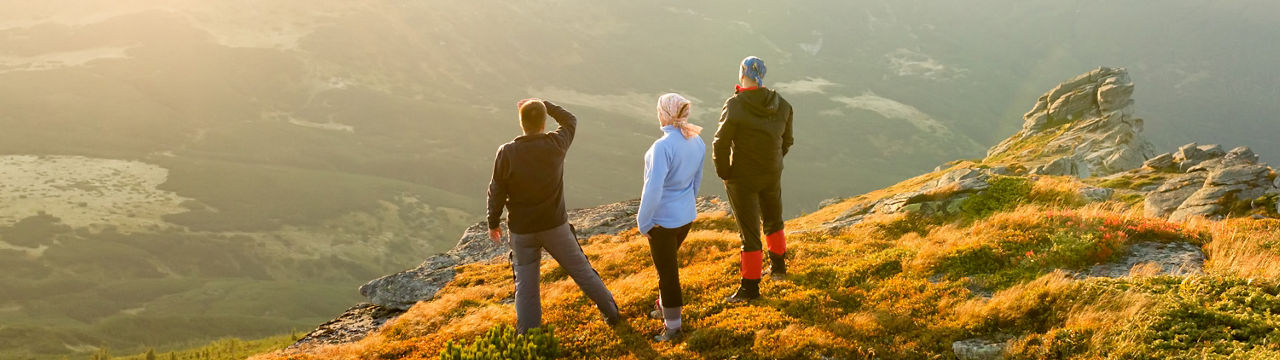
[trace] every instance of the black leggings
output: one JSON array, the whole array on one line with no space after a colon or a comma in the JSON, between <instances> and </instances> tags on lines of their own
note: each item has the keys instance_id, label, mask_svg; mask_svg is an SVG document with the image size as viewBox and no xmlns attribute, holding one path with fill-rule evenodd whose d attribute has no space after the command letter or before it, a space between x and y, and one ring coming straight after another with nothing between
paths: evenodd
<instances>
[{"instance_id":1,"label":"black leggings","mask_svg":"<svg viewBox=\"0 0 1280 360\"><path fill-rule=\"evenodd\" d=\"M683 306L679 276L679 263L677 257L679 248L687 236L691 227L691 223L674 229L670 229L659 226L653 227L648 233L652 257L659 276L659 286L663 308L674 308Z\"/></svg>"}]
</instances>

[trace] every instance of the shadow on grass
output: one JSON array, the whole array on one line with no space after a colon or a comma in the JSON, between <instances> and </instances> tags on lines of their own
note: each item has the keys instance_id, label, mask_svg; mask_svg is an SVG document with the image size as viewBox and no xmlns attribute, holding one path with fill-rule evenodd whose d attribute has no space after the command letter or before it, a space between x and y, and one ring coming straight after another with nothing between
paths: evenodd
<instances>
[{"instance_id":1,"label":"shadow on grass","mask_svg":"<svg viewBox=\"0 0 1280 360\"><path fill-rule=\"evenodd\" d=\"M646 334L636 329L628 322L625 321L613 328L614 333L622 342L623 346L639 359L659 359L664 357L654 349L651 340L651 335Z\"/></svg>"}]
</instances>

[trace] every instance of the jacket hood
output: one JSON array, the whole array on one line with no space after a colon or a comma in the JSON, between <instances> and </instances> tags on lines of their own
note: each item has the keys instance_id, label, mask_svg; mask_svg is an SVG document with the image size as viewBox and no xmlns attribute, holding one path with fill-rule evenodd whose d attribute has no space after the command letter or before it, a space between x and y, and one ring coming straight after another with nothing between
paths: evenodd
<instances>
[{"instance_id":1,"label":"jacket hood","mask_svg":"<svg viewBox=\"0 0 1280 360\"><path fill-rule=\"evenodd\" d=\"M736 95L747 110L757 115L764 116L770 116L776 114L779 110L781 103L781 98L774 89L763 88L759 88L741 92Z\"/></svg>"}]
</instances>

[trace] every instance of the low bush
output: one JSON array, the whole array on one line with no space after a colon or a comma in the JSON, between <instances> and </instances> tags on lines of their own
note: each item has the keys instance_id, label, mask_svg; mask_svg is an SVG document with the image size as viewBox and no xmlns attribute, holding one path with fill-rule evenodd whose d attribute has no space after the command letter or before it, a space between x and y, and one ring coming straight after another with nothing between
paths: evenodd
<instances>
[{"instance_id":1,"label":"low bush","mask_svg":"<svg viewBox=\"0 0 1280 360\"><path fill-rule=\"evenodd\" d=\"M561 355L559 345L554 333L554 327L538 328L532 329L524 334L517 334L509 324L492 328L485 334L474 339L468 344L449 341L440 352L440 360L531 360L556 359Z\"/></svg>"},{"instance_id":2,"label":"low bush","mask_svg":"<svg viewBox=\"0 0 1280 360\"><path fill-rule=\"evenodd\" d=\"M997 176L992 178L989 188L967 199L961 206L961 215L963 219L971 221L987 217L997 212L1012 210L1023 202L1031 192L1032 184L1028 179L1019 177Z\"/></svg>"}]
</instances>

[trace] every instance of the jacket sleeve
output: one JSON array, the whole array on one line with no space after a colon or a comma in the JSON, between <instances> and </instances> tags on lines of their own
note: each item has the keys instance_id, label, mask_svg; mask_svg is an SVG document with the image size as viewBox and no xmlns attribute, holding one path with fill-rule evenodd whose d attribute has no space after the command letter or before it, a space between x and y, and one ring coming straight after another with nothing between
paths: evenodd
<instances>
[{"instance_id":1,"label":"jacket sleeve","mask_svg":"<svg viewBox=\"0 0 1280 360\"><path fill-rule=\"evenodd\" d=\"M647 234L655 225L654 218L659 208L663 192L663 188L668 170L668 163L665 152L656 144L645 154L645 163L644 184L639 208L637 212L637 224L641 234Z\"/></svg>"},{"instance_id":2,"label":"jacket sleeve","mask_svg":"<svg viewBox=\"0 0 1280 360\"><path fill-rule=\"evenodd\" d=\"M577 120L573 114L565 109L549 101L543 100L545 107L546 105L548 115L554 119L559 125L557 129L549 133L550 137L554 140L561 149L567 151L572 143L576 132Z\"/></svg>"},{"instance_id":3,"label":"jacket sleeve","mask_svg":"<svg viewBox=\"0 0 1280 360\"><path fill-rule=\"evenodd\" d=\"M493 172L487 195L487 221L489 229L495 229L499 228L503 211L508 199L507 186L505 175L506 173L506 162L503 155L504 148L500 147L495 158Z\"/></svg>"},{"instance_id":4,"label":"jacket sleeve","mask_svg":"<svg viewBox=\"0 0 1280 360\"><path fill-rule=\"evenodd\" d=\"M726 101L721 113L719 124L713 143L713 160L717 176L722 179L726 179L730 176L731 158L736 132L736 125L732 120L728 118L728 110L729 102Z\"/></svg>"},{"instance_id":5,"label":"jacket sleeve","mask_svg":"<svg viewBox=\"0 0 1280 360\"><path fill-rule=\"evenodd\" d=\"M693 187L694 187L695 205L697 194L699 193L704 171L703 170L705 163L705 143L702 142L701 138L698 138L698 142L702 149L700 153L698 165L695 175Z\"/></svg>"},{"instance_id":6,"label":"jacket sleeve","mask_svg":"<svg viewBox=\"0 0 1280 360\"><path fill-rule=\"evenodd\" d=\"M790 107L788 107L788 111L786 117L786 124L784 132L782 136L782 153L785 157L789 151L789 148L793 145L794 141L792 134L792 129L793 109Z\"/></svg>"}]
</instances>

